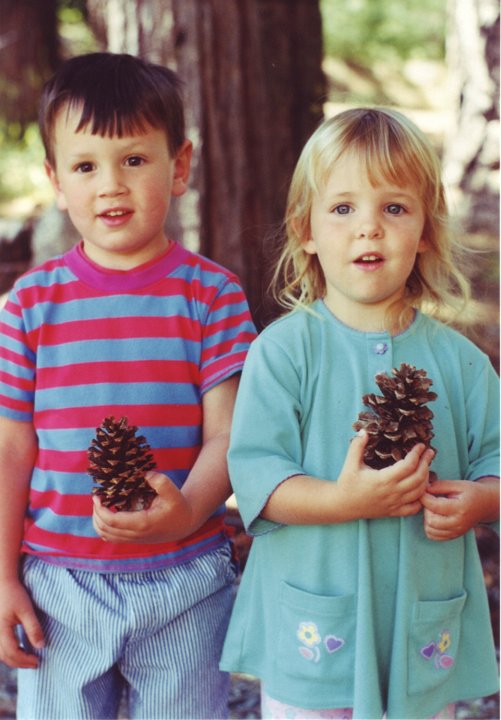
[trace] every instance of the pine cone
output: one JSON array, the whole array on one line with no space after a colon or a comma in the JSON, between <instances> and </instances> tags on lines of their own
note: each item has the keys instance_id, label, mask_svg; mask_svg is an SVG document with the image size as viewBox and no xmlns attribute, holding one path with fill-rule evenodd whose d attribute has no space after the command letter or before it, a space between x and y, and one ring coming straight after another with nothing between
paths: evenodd
<instances>
[{"instance_id":1,"label":"pine cone","mask_svg":"<svg viewBox=\"0 0 501 720\"><path fill-rule=\"evenodd\" d=\"M398 370L392 369L394 379L383 373L376 375L375 380L383 395L368 394L363 396L363 402L370 407L371 411L359 413L358 420L352 425L355 430L365 429L369 436L364 457L365 463L375 469L384 468L405 457L415 444L424 443L429 447L434 434L431 421L434 413L424 404L436 399L436 393L428 391L433 381L427 377L425 370L418 370L414 367L403 363Z\"/></svg>"},{"instance_id":2,"label":"pine cone","mask_svg":"<svg viewBox=\"0 0 501 720\"><path fill-rule=\"evenodd\" d=\"M148 444L143 436L136 436L137 426L129 426L126 417L122 417L118 422L112 415L105 418L100 426L96 430L96 435L87 451L89 462L88 472L97 484L91 492L99 496L103 505L115 509L116 511L146 509L150 506L157 493L144 479L145 474L156 466Z\"/></svg>"}]
</instances>

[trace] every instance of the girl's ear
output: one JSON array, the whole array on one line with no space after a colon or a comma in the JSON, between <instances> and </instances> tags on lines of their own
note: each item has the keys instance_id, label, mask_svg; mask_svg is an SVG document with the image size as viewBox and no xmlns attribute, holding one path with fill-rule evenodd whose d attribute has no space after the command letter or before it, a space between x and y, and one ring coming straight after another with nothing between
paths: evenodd
<instances>
[{"instance_id":1,"label":"girl's ear","mask_svg":"<svg viewBox=\"0 0 501 720\"><path fill-rule=\"evenodd\" d=\"M310 237L310 238L305 240L302 242L302 246L306 253L312 255L317 254L316 244L314 239Z\"/></svg>"},{"instance_id":2,"label":"girl's ear","mask_svg":"<svg viewBox=\"0 0 501 720\"><path fill-rule=\"evenodd\" d=\"M427 251L429 246L428 247L428 242L424 236L422 236L418 243L417 249L417 253L421 253Z\"/></svg>"},{"instance_id":3,"label":"girl's ear","mask_svg":"<svg viewBox=\"0 0 501 720\"><path fill-rule=\"evenodd\" d=\"M176 197L183 195L187 190L190 171L193 147L191 141L185 140L183 144L177 153L174 162L174 173L172 191L172 195Z\"/></svg>"},{"instance_id":4,"label":"girl's ear","mask_svg":"<svg viewBox=\"0 0 501 720\"><path fill-rule=\"evenodd\" d=\"M58 209L63 210L61 211L67 210L67 204L66 199L64 193L61 188L60 184L57 177L56 171L47 159L44 162L44 168L54 190L56 198L56 202Z\"/></svg>"},{"instance_id":5,"label":"girl's ear","mask_svg":"<svg viewBox=\"0 0 501 720\"><path fill-rule=\"evenodd\" d=\"M309 224L305 229L303 221L302 223L299 217L295 217L297 218L292 219L291 224L292 231L300 238L301 238L300 243L302 247L307 254L316 254L316 247L315 242L311 236L311 231Z\"/></svg>"}]
</instances>

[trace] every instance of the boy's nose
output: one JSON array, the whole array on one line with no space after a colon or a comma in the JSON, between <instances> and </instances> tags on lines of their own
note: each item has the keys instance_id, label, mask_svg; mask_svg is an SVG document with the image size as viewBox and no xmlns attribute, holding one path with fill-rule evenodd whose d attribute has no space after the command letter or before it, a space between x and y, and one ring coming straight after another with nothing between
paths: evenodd
<instances>
[{"instance_id":1,"label":"boy's nose","mask_svg":"<svg viewBox=\"0 0 501 720\"><path fill-rule=\"evenodd\" d=\"M120 171L115 169L107 169L102 172L99 190L99 196L116 196L124 193L126 189Z\"/></svg>"}]
</instances>

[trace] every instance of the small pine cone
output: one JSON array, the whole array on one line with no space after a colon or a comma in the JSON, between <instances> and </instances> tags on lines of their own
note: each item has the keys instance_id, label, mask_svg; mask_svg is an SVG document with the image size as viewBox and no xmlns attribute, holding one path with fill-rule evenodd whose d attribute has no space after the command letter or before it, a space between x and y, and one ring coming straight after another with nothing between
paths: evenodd
<instances>
[{"instance_id":1,"label":"small pine cone","mask_svg":"<svg viewBox=\"0 0 501 720\"><path fill-rule=\"evenodd\" d=\"M369 436L364 458L367 465L376 469L384 468L405 457L416 444L423 443L429 447L434 435L431 420L434 414L425 404L436 399L437 395L429 390L433 380L427 378L425 370L418 370L414 367L403 363L398 370L392 369L393 379L384 373L376 375L376 383L382 392L382 396L371 393L363 396L363 402L372 410L359 413L358 420L352 425L355 430L365 429Z\"/></svg>"},{"instance_id":2,"label":"small pine cone","mask_svg":"<svg viewBox=\"0 0 501 720\"><path fill-rule=\"evenodd\" d=\"M148 509L157 493L145 480L145 474L156 467L150 448L143 436L136 436L137 427L128 425L126 416L117 421L111 416L105 418L100 426L96 430L96 435L87 451L89 462L88 472L97 484L91 491L100 497L104 506L120 511Z\"/></svg>"}]
</instances>

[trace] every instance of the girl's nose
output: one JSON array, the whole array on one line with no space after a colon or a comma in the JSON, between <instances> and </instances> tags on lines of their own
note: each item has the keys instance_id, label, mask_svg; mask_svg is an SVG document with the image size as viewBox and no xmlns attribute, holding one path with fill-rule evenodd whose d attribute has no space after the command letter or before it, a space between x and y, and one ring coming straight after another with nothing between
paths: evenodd
<instances>
[{"instance_id":1,"label":"girl's nose","mask_svg":"<svg viewBox=\"0 0 501 720\"><path fill-rule=\"evenodd\" d=\"M383 231L381 225L376 218L365 218L359 225L356 232L357 239L380 239L383 235Z\"/></svg>"}]
</instances>

